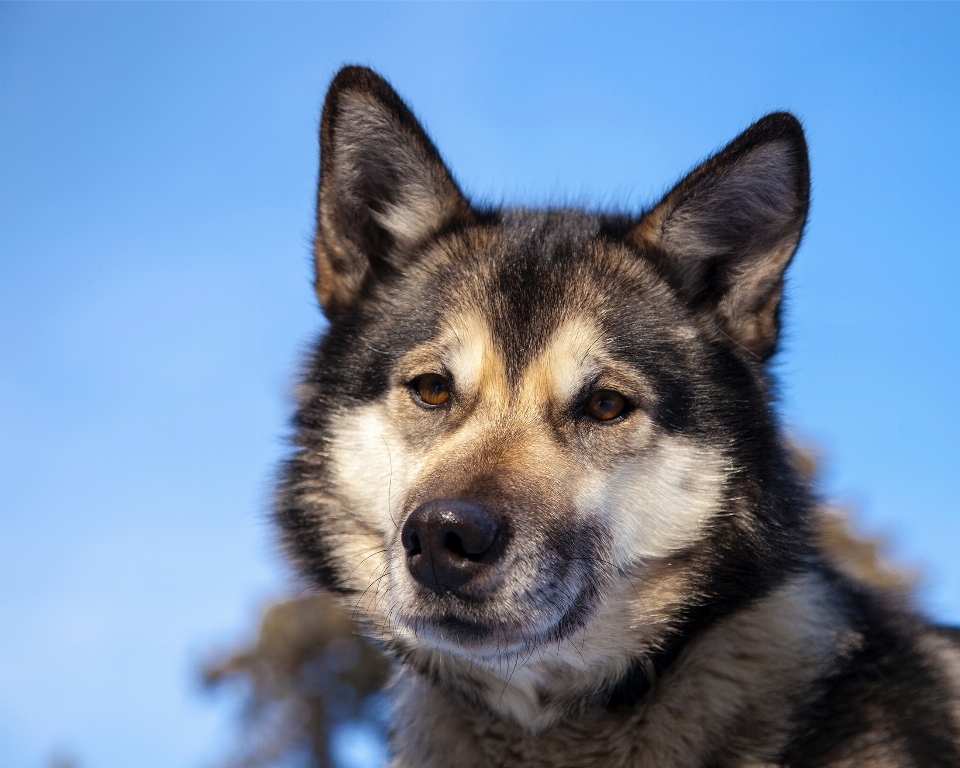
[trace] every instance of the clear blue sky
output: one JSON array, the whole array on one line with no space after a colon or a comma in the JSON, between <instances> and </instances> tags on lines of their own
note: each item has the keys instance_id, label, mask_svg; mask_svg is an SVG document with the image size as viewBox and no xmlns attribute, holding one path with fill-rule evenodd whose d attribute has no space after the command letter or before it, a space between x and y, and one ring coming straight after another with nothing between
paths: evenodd
<instances>
[{"instance_id":1,"label":"clear blue sky","mask_svg":"<svg viewBox=\"0 0 960 768\"><path fill-rule=\"evenodd\" d=\"M203 697L196 682L197 663L252 629L259 607L288 584L266 520L275 463L282 456L293 370L321 323L312 295L309 255L317 158L316 131L324 89L341 63L368 63L389 78L423 119L467 192L484 200L534 204L553 200L638 206L651 201L695 162L769 110L791 109L805 120L813 159L813 205L808 234L790 275L786 344L779 363L787 423L825 455L825 493L854 504L863 530L890 536L896 560L923 571L923 607L937 619L960 623L960 301L960 4L389 4L24 4L0 3L0 765L40 767L59 749L93 768L174 768L207 765L234 727L230 701Z\"/></svg>"}]
</instances>

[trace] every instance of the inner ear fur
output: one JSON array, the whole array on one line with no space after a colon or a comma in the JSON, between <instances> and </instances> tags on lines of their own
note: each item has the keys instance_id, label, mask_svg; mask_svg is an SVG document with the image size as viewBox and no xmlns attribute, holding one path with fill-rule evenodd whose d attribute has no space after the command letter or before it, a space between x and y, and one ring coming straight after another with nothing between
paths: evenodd
<instances>
[{"instance_id":1,"label":"inner ear fur","mask_svg":"<svg viewBox=\"0 0 960 768\"><path fill-rule=\"evenodd\" d=\"M695 169L642 218L628 238L658 261L682 298L696 310L711 313L722 331L752 358L765 360L775 351L779 330L784 274L800 242L809 206L809 166L807 148L800 122L788 113L773 113L754 124L721 151Z\"/></svg>"},{"instance_id":2,"label":"inner ear fur","mask_svg":"<svg viewBox=\"0 0 960 768\"><path fill-rule=\"evenodd\" d=\"M337 317L353 304L369 280L403 268L417 248L449 226L472 221L473 213L427 134L402 100L384 79L367 68L351 66L341 69L331 84L324 103L320 131L320 169L315 246L317 295L328 317Z\"/></svg>"}]
</instances>

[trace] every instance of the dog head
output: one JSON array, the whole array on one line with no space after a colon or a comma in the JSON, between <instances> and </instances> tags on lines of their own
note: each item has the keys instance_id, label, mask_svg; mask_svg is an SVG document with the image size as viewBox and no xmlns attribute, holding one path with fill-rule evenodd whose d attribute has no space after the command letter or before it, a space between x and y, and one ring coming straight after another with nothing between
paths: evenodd
<instances>
[{"instance_id":1,"label":"dog head","mask_svg":"<svg viewBox=\"0 0 960 768\"><path fill-rule=\"evenodd\" d=\"M776 432L766 363L776 349L784 273L799 243L808 208L809 180L805 141L798 120L783 112L765 117L680 182L660 203L636 217L557 210L485 210L469 204L421 126L389 85L369 69L342 69L333 82L323 107L316 257L317 293L330 324L302 379L295 453L287 465L278 516L294 558L319 584L347 595L371 633L402 657L429 667L447 654L490 669L553 647L558 662L593 668L594 679L614 680L640 658L661 652L725 611L770 590L802 554L805 522L788 499L802 495ZM579 660L563 661L575 637Z\"/></svg>"}]
</instances>

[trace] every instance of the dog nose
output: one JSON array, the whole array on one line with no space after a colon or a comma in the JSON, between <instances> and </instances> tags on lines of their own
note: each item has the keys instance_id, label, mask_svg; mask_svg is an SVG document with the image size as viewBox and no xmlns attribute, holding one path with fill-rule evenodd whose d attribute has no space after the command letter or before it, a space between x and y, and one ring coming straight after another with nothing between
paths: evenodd
<instances>
[{"instance_id":1,"label":"dog nose","mask_svg":"<svg viewBox=\"0 0 960 768\"><path fill-rule=\"evenodd\" d=\"M501 529L482 504L470 501L434 500L423 504L416 508L403 525L401 541L407 555L408 568L415 579L438 594L453 592L464 585L498 557L494 547Z\"/></svg>"}]
</instances>

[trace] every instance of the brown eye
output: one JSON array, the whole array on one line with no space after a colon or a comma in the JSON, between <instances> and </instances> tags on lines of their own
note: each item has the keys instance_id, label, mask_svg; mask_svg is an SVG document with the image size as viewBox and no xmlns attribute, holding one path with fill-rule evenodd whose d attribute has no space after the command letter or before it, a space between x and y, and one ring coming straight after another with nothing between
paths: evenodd
<instances>
[{"instance_id":1,"label":"brown eye","mask_svg":"<svg viewBox=\"0 0 960 768\"><path fill-rule=\"evenodd\" d=\"M413 383L413 388L417 396L424 404L432 406L437 406L445 404L450 399L450 391L448 382L445 378L437 374L427 374L416 379Z\"/></svg>"},{"instance_id":2,"label":"brown eye","mask_svg":"<svg viewBox=\"0 0 960 768\"><path fill-rule=\"evenodd\" d=\"M587 404L587 412L593 418L599 421L609 421L621 415L626 407L626 399L620 394L611 390L598 390L591 395Z\"/></svg>"}]
</instances>

